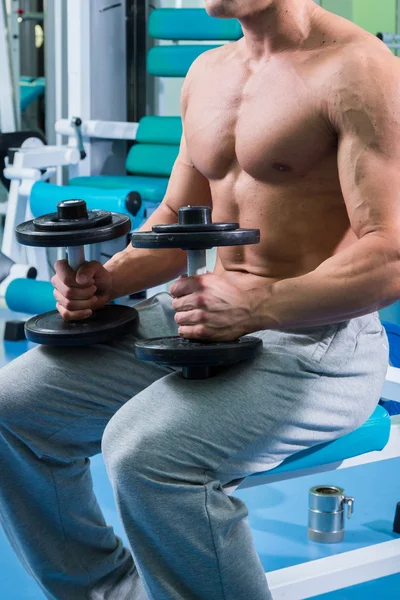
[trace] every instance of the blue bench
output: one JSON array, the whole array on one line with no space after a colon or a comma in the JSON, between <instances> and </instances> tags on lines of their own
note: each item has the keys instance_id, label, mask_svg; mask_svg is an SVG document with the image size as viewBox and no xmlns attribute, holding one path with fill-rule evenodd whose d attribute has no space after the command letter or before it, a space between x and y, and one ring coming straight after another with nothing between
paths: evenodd
<instances>
[{"instance_id":1,"label":"blue bench","mask_svg":"<svg viewBox=\"0 0 400 600\"><path fill-rule=\"evenodd\" d=\"M388 411L379 404L371 416L360 428L334 441L315 446L292 455L275 468L268 471L251 475L250 478L255 478L261 475L275 476L287 473L293 473L305 470L310 471L318 467L329 465L370 452L383 450L389 440L391 420ZM246 487L250 487L250 481Z\"/></svg>"},{"instance_id":2,"label":"blue bench","mask_svg":"<svg viewBox=\"0 0 400 600\"><path fill-rule=\"evenodd\" d=\"M383 450L389 441L391 424L390 414L399 414L400 402L382 400L371 416L360 428L331 442L325 443L299 452L289 457L278 466L268 471L251 475L241 487L251 487L258 484L256 477L260 478L260 485L269 481L286 478L285 474L292 473L294 478L296 474L302 475L301 471L309 472L327 465L332 465L370 452ZM392 323L383 322L389 340L390 356L390 365L400 368L400 327Z\"/></svg>"}]
</instances>

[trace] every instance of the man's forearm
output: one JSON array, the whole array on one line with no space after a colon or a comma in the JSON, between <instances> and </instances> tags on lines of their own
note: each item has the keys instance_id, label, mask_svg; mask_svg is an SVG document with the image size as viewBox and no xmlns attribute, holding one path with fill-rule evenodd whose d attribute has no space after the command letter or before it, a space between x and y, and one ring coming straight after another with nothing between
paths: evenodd
<instances>
[{"instance_id":1,"label":"man's forearm","mask_svg":"<svg viewBox=\"0 0 400 600\"><path fill-rule=\"evenodd\" d=\"M186 252L176 249L161 250L157 249L137 249L130 245L124 250L114 255L104 266L112 274L113 284L112 299L127 295L165 283L175 278L186 270ZM150 231L154 224L167 224L177 222L177 215L166 206L162 204L150 217L142 227L140 231Z\"/></svg>"},{"instance_id":2,"label":"man's forearm","mask_svg":"<svg viewBox=\"0 0 400 600\"><path fill-rule=\"evenodd\" d=\"M279 281L267 288L254 290L254 305L252 331L264 329L281 329L300 326L315 326L345 321L355 317L370 313L389 305L400 299L400 246L398 242L374 233L365 236L350 247L325 261L315 270L303 276Z\"/></svg>"}]
</instances>

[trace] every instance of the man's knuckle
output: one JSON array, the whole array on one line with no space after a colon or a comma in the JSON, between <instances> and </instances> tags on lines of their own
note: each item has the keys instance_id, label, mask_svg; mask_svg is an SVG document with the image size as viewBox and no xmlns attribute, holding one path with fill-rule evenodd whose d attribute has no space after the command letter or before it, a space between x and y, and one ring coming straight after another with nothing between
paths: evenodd
<instances>
[{"instance_id":1,"label":"man's knuckle","mask_svg":"<svg viewBox=\"0 0 400 600\"><path fill-rule=\"evenodd\" d=\"M67 288L64 294L66 299L71 300L73 299L74 292L73 289L69 288Z\"/></svg>"},{"instance_id":2,"label":"man's knuckle","mask_svg":"<svg viewBox=\"0 0 400 600\"><path fill-rule=\"evenodd\" d=\"M198 293L196 296L196 305L199 307L203 307L204 305L204 294L202 293Z\"/></svg>"},{"instance_id":3,"label":"man's knuckle","mask_svg":"<svg viewBox=\"0 0 400 600\"><path fill-rule=\"evenodd\" d=\"M66 298L65 298L63 302L64 307L68 310L66 311L72 311L74 308L74 301L70 299Z\"/></svg>"}]
</instances>

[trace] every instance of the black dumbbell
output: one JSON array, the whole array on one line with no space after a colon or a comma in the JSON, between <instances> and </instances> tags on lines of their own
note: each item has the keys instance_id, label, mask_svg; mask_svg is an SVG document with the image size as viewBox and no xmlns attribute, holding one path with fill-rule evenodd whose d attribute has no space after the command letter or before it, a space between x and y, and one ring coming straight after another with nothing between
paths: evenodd
<instances>
[{"instance_id":1,"label":"black dumbbell","mask_svg":"<svg viewBox=\"0 0 400 600\"><path fill-rule=\"evenodd\" d=\"M87 210L86 202L82 200L68 200L57 204L57 213L52 213L21 224L16 229L17 241L24 245L40 247L66 247L69 267L76 272L85 261L84 245L109 241L128 234L131 228L131 221L126 215L99 210ZM41 344L56 346L79 346L105 342L131 332L137 320L137 310L127 306L109 304L99 310L93 312L92 316L84 320L74 321L65 321L57 311L50 311L29 319L25 325L25 333L28 340Z\"/></svg>"},{"instance_id":2,"label":"black dumbbell","mask_svg":"<svg viewBox=\"0 0 400 600\"><path fill-rule=\"evenodd\" d=\"M261 239L259 229L240 229L238 223L211 223L211 209L207 207L195 207L187 206L179 209L178 216L179 224L154 226L151 232L132 232L132 245L138 248L179 248L188 251L188 265L187 272L189 276L206 273L206 250L214 247L255 244ZM190 340L176 336L136 341L135 346L136 356L140 359L182 368L183 377L189 379L205 379L216 373L216 368L233 364L256 357L262 351L262 340L253 336L245 336L231 342L213 342Z\"/></svg>"}]
</instances>

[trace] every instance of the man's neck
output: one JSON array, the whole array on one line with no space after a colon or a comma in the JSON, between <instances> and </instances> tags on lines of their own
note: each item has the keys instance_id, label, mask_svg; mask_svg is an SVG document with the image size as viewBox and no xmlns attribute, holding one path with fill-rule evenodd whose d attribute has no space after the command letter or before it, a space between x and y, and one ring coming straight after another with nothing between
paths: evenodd
<instances>
[{"instance_id":1,"label":"man's neck","mask_svg":"<svg viewBox=\"0 0 400 600\"><path fill-rule=\"evenodd\" d=\"M258 60L286 50L300 48L310 36L315 15L321 9L311 0L278 0L269 4L257 13L247 15L240 20L244 34L244 46L250 58L254 60Z\"/></svg>"}]
</instances>

